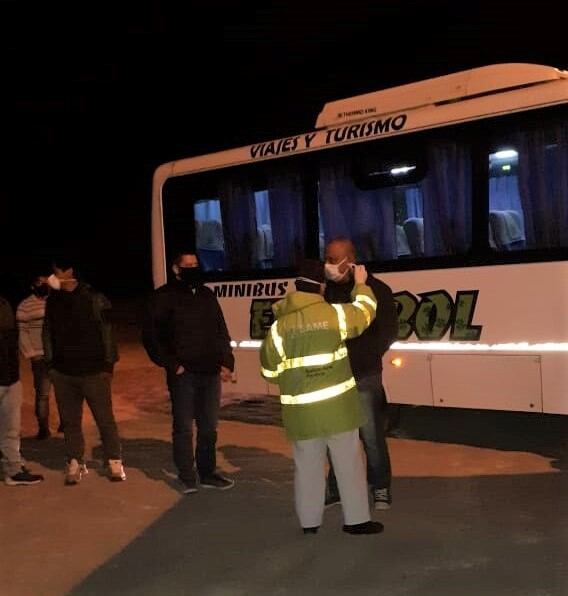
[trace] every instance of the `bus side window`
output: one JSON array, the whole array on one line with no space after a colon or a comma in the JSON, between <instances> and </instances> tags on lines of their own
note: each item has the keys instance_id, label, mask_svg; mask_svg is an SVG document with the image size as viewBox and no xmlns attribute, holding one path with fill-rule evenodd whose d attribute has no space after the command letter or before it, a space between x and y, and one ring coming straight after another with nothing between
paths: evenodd
<instances>
[{"instance_id":1,"label":"bus side window","mask_svg":"<svg viewBox=\"0 0 568 596\"><path fill-rule=\"evenodd\" d=\"M255 192L255 206L257 237L256 247L257 257L257 266L262 269L268 269L272 267L274 252L270 211L270 203L269 192L265 190Z\"/></svg>"},{"instance_id":2,"label":"bus side window","mask_svg":"<svg viewBox=\"0 0 568 596\"><path fill-rule=\"evenodd\" d=\"M568 125L562 120L540 121L535 125L512 131L500 138L494 138L492 143L496 150L489 155L489 207L490 235L498 251L568 247Z\"/></svg>"},{"instance_id":3,"label":"bus side window","mask_svg":"<svg viewBox=\"0 0 568 596\"><path fill-rule=\"evenodd\" d=\"M300 175L287 164L277 164L266 168L261 181L253 176L247 177L245 172L223 179L219 185L220 211L224 241L225 268L230 271L250 271L266 269L292 267L303 257L305 237L304 212L304 189Z\"/></svg>"},{"instance_id":4,"label":"bus side window","mask_svg":"<svg viewBox=\"0 0 568 596\"><path fill-rule=\"evenodd\" d=\"M468 145L449 140L432 141L424 147L423 155L397 147L390 151L387 144L383 150L360 155L339 155L322 158L319 181L320 234L326 242L339 235L352 238L362 261L386 261L404 258L417 258L465 254L471 245L471 152Z\"/></svg>"},{"instance_id":5,"label":"bus side window","mask_svg":"<svg viewBox=\"0 0 568 596\"><path fill-rule=\"evenodd\" d=\"M204 271L214 271L223 270L224 266L225 256L224 241L220 205L220 201L217 199L195 201L194 206L196 250L201 266Z\"/></svg>"},{"instance_id":6,"label":"bus side window","mask_svg":"<svg viewBox=\"0 0 568 596\"><path fill-rule=\"evenodd\" d=\"M489 154L489 237L490 247L498 251L506 251L517 250L525 248L526 242L524 228L524 215L519 193L518 174L518 153L516 149L509 147Z\"/></svg>"}]
</instances>

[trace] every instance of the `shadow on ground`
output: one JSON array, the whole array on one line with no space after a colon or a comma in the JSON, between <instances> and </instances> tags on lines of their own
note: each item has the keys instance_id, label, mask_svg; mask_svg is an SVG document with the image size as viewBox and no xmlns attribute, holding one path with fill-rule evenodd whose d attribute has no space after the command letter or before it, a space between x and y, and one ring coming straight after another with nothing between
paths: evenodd
<instances>
[{"instance_id":1,"label":"shadow on ground","mask_svg":"<svg viewBox=\"0 0 568 596\"><path fill-rule=\"evenodd\" d=\"M551 464L555 469L568 470L568 416L543 414L443 408L402 406L394 415L398 419L395 427L389 432L389 436L442 443L457 444L508 451L531 452L554 460Z\"/></svg>"},{"instance_id":2,"label":"shadow on ground","mask_svg":"<svg viewBox=\"0 0 568 596\"><path fill-rule=\"evenodd\" d=\"M171 485L176 476L172 462L172 448L170 442L151 438L144 438L126 439L122 439L123 458L126 469L137 469L144 473L148 478L155 480L162 480ZM38 441L32 438L22 439L22 451L28 461L35 462L49 469L56 470L63 470L65 459L64 441L60 438L52 438L45 441ZM104 475L103 462L103 453L101 445L96 445L92 452L92 458L87 461L87 467Z\"/></svg>"},{"instance_id":3,"label":"shadow on ground","mask_svg":"<svg viewBox=\"0 0 568 596\"><path fill-rule=\"evenodd\" d=\"M387 410L389 419L387 436L432 442L457 444L508 451L531 452L553 459L552 466L564 470L568 468L568 416L542 414L444 408L401 406L389 406ZM281 426L280 404L277 397L254 396L249 399L229 404L221 409L220 418L229 420Z\"/></svg>"},{"instance_id":4,"label":"shadow on ground","mask_svg":"<svg viewBox=\"0 0 568 596\"><path fill-rule=\"evenodd\" d=\"M229 446L223 449L226 459L241 469L234 490L220 492L204 490L182 499L120 553L108 561L72 591L75 596L104 594L236 596L267 595L337 595L342 594L404 596L445 596L491 594L507 595L568 594L568 570L565 553L568 546L567 475L558 473L528 476L456 478L398 478L393 509L381 516L387 530L381 536L353 537L341 533L341 510L337 506L326 512L323 527L317 536L302 536L293 508L293 463L286 458L260 449Z\"/></svg>"}]
</instances>

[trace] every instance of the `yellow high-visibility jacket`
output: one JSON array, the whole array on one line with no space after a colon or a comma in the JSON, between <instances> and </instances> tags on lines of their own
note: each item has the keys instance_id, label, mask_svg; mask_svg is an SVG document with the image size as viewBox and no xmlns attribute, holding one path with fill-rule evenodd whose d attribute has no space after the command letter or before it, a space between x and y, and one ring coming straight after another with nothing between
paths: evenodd
<instances>
[{"instance_id":1,"label":"yellow high-visibility jacket","mask_svg":"<svg viewBox=\"0 0 568 596\"><path fill-rule=\"evenodd\" d=\"M283 423L289 438L294 441L333 435L360 427L364 422L355 381L350 367L345 340L359 336L370 324L375 316L377 305L376 299L370 287L364 284L354 285L351 295L353 302L349 304L327 304L321 295L297 291L290 294L272 306L276 319L263 342L260 353L261 363L261 373L268 381L279 385Z\"/></svg>"}]
</instances>

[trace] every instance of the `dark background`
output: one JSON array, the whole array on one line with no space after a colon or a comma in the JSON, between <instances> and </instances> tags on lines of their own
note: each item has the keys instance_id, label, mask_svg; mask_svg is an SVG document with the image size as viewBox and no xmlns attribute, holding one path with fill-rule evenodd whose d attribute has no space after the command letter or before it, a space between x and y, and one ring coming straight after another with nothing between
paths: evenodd
<instances>
[{"instance_id":1,"label":"dark background","mask_svg":"<svg viewBox=\"0 0 568 596\"><path fill-rule=\"evenodd\" d=\"M0 291L17 300L26 286L26 276L36 263L63 251L80 259L85 277L112 297L139 295L151 287L150 250L151 173L159 164L170 160L311 130L322 105L327 101L495 62L533 62L568 68L564 10L561 2L490 2L428 1L340 2L282 1L264 2L208 0L200 2L76 3L0 1L0 26L2 182L0 186Z\"/></svg>"}]
</instances>

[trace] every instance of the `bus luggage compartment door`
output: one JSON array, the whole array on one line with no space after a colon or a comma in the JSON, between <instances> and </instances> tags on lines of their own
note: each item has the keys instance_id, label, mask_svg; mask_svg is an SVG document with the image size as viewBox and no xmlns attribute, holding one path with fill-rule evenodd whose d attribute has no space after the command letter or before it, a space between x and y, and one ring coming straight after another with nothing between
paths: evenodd
<instances>
[{"instance_id":1,"label":"bus luggage compartment door","mask_svg":"<svg viewBox=\"0 0 568 596\"><path fill-rule=\"evenodd\" d=\"M501 410L543 412L541 370L541 358L535 355L491 355L437 354L431 356L431 369L434 405L438 406Z\"/></svg>"},{"instance_id":2,"label":"bus luggage compartment door","mask_svg":"<svg viewBox=\"0 0 568 596\"><path fill-rule=\"evenodd\" d=\"M432 390L430 363L430 355L422 351L408 352L393 350L386 353L383 362L383 382L389 403L434 406Z\"/></svg>"},{"instance_id":3,"label":"bus luggage compartment door","mask_svg":"<svg viewBox=\"0 0 568 596\"><path fill-rule=\"evenodd\" d=\"M265 395L269 393L268 384L260 374L259 355L257 350L235 348L233 352L235 356L235 372L233 382L222 384L223 394L230 394L245 395L254 394Z\"/></svg>"}]
</instances>

